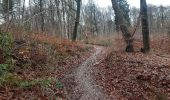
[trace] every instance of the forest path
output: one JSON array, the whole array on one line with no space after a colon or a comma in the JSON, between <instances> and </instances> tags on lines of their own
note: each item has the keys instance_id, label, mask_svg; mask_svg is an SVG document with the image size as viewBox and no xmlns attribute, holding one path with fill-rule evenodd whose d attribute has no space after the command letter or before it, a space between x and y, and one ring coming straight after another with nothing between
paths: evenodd
<instances>
[{"instance_id":1,"label":"forest path","mask_svg":"<svg viewBox=\"0 0 170 100\"><path fill-rule=\"evenodd\" d=\"M90 56L87 60L78 67L72 74L74 77L74 79L76 86L74 86L73 91L72 95L71 93L68 99L71 100L110 100L108 96L103 92L100 86L96 85L95 81L94 81L92 76L92 72L96 70L91 69L93 68L92 67L97 61L97 57L105 51L104 47L96 46L93 47L96 49L96 52Z\"/></svg>"}]
</instances>

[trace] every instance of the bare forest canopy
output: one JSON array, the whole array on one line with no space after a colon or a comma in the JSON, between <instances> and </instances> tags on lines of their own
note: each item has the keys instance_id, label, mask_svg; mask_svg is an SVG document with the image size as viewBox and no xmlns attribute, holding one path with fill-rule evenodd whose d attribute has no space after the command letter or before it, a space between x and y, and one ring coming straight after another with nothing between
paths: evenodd
<instances>
[{"instance_id":1,"label":"bare forest canopy","mask_svg":"<svg viewBox=\"0 0 170 100\"><path fill-rule=\"evenodd\" d=\"M3 27L8 27L8 29L12 29L12 27L16 26L24 29L25 31L42 32L49 34L53 34L65 38L71 39L74 28L76 18L77 4L76 0L28 0L30 1L24 0L9 0L9 5L1 2L7 0L1 0L0 9L0 22L2 25L2 29L7 29ZM117 29L115 23L115 15L113 10L112 7L102 8L99 7L93 0L89 0L87 4L81 3L80 19L78 29L78 39L84 39L86 34L91 35L104 35L113 34ZM164 7L165 6L160 6L148 5L148 15L149 27L150 33L167 33L167 30L170 24L170 6ZM127 19L129 18L128 24L132 27L133 27L137 24L141 24L137 22L140 12L141 11L137 8L129 8L129 5L125 3L120 2L119 6L123 9L128 9L124 12L126 12L125 16Z\"/></svg>"}]
</instances>

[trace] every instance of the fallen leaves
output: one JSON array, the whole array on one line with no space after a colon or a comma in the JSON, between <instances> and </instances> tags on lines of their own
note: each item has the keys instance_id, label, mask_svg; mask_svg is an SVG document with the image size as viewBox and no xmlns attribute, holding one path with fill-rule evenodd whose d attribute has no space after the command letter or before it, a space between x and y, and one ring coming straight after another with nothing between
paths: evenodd
<instances>
[{"instance_id":1,"label":"fallen leaves","mask_svg":"<svg viewBox=\"0 0 170 100\"><path fill-rule=\"evenodd\" d=\"M157 45L158 43L152 39L151 44L153 50L150 53L146 54L139 52L139 48L143 46L142 45L138 40L134 42L136 52L132 53L127 53L122 50L124 49L119 46L122 45L120 46L124 45L118 41L122 41L120 40L116 41L115 41L117 45L114 48L112 52L108 54L108 55L101 63L94 66L95 69L98 70L95 74L94 72L94 77L98 84L102 86L105 91L110 95L114 97L114 93L118 96L123 100L154 100L159 98L162 97L170 99L170 84L169 80L170 70L170 58L162 56L158 56L157 54L161 54L162 55L166 54L168 57L168 49L166 53L165 50L160 51L162 50ZM157 43L152 44L152 42L156 42ZM119 45L117 43L119 42Z\"/></svg>"},{"instance_id":2,"label":"fallen leaves","mask_svg":"<svg viewBox=\"0 0 170 100\"><path fill-rule=\"evenodd\" d=\"M6 88L0 87L0 99L18 99L22 100L29 99L39 99L48 100L49 98L56 99L60 99L64 100L66 97L66 93L64 77L72 70L89 57L91 52L92 48L88 47L83 44L79 42L72 42L68 40L62 40L54 36L45 35L41 34L37 34L33 36L31 36L27 39L30 41L25 41L23 46L23 42L17 41L17 42L14 47L15 49L13 53L16 55L13 55L19 59L15 59L20 62L20 64L16 64L16 66L14 66L14 70L11 72L18 76L20 80L24 80L29 82L28 83L24 83L24 87L26 85L31 86L31 88L27 89L20 88L16 86L11 85L7 85ZM29 81L46 78L47 77L56 79L48 86L49 87L45 87L38 85L32 86ZM55 83L55 80L58 80L62 82L60 83ZM46 83L48 81L42 81ZM61 89L61 84L62 84L62 88Z\"/></svg>"}]
</instances>

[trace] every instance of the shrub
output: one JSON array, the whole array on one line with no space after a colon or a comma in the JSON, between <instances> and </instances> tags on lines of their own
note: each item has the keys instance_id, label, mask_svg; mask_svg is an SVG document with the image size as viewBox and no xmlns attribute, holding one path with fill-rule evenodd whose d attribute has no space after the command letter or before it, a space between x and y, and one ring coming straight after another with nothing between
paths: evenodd
<instances>
[{"instance_id":1,"label":"shrub","mask_svg":"<svg viewBox=\"0 0 170 100\"><path fill-rule=\"evenodd\" d=\"M11 34L6 32L0 32L0 50L2 50L3 58L5 58L5 62L7 65L8 63L10 67L12 64L12 55L11 57L12 47L13 39Z\"/></svg>"},{"instance_id":2,"label":"shrub","mask_svg":"<svg viewBox=\"0 0 170 100\"><path fill-rule=\"evenodd\" d=\"M7 72L8 70L8 64L0 64L0 76L1 76Z\"/></svg>"},{"instance_id":3,"label":"shrub","mask_svg":"<svg viewBox=\"0 0 170 100\"><path fill-rule=\"evenodd\" d=\"M29 89L35 86L39 85L45 87L49 87L52 82L52 79L50 78L46 78L48 79L36 79L28 81L27 80L23 81L25 80L21 80L18 84L19 87L25 89Z\"/></svg>"},{"instance_id":4,"label":"shrub","mask_svg":"<svg viewBox=\"0 0 170 100\"><path fill-rule=\"evenodd\" d=\"M12 47L13 39L11 34L6 32L0 32L0 57L1 55L0 60L2 61L0 65L0 86L9 85L14 85L14 84L16 85L19 81L18 77L15 75L11 73L9 73L10 68L11 70L12 62Z\"/></svg>"},{"instance_id":5,"label":"shrub","mask_svg":"<svg viewBox=\"0 0 170 100\"><path fill-rule=\"evenodd\" d=\"M9 73L3 73L0 77L0 86L9 85L17 85L19 82L20 81L16 75Z\"/></svg>"},{"instance_id":6,"label":"shrub","mask_svg":"<svg viewBox=\"0 0 170 100\"><path fill-rule=\"evenodd\" d=\"M55 87L56 85L56 88L60 89L63 88L63 84L59 81L57 79L56 83Z\"/></svg>"}]
</instances>

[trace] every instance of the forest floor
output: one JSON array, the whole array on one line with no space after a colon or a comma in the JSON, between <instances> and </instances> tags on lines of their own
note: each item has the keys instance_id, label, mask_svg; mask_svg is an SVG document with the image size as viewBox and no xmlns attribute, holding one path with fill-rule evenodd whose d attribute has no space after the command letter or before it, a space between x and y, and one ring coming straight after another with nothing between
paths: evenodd
<instances>
[{"instance_id":1,"label":"forest floor","mask_svg":"<svg viewBox=\"0 0 170 100\"><path fill-rule=\"evenodd\" d=\"M125 44L123 44L123 40L119 38L114 39L112 48L105 48L109 45L105 45L108 41L104 45L102 41L102 46L96 46L95 43L92 43L95 48L97 49L96 52L78 67L69 74L67 76L64 83L67 83L66 88L68 88L68 98L66 99L73 100L169 100L170 98L170 53L169 55L170 46L168 43L168 39L164 38L164 41L157 39L151 40L151 48L152 48L150 52L146 54L140 53L140 47L142 47L142 41L138 40L134 41L135 52L131 53L126 53L124 50ZM99 42L95 42L99 45ZM69 83L75 83L74 84Z\"/></svg>"},{"instance_id":2,"label":"forest floor","mask_svg":"<svg viewBox=\"0 0 170 100\"><path fill-rule=\"evenodd\" d=\"M95 70L100 70L98 71L93 71L93 78L96 82L98 85L103 87L103 91L107 93L110 97L114 97L118 98L114 100L170 100L170 55L169 51L170 49L169 40L165 38L163 38L164 42L157 38L153 40L151 40L151 48L152 48L150 52L146 54L141 53L140 51L140 47L142 47L142 41L138 40L135 40L134 43L135 48L135 52L131 53L128 53L124 52L124 44L121 42L124 40L119 39L115 39L114 45L112 49L112 51L107 54L106 58L99 63L92 68Z\"/></svg>"},{"instance_id":3,"label":"forest floor","mask_svg":"<svg viewBox=\"0 0 170 100\"><path fill-rule=\"evenodd\" d=\"M67 85L61 80L63 80L65 75L66 75L71 71L78 68L79 64L80 65L87 59L92 55L90 54L95 52L94 48L92 46L84 45L83 43L77 42L73 42L66 40L62 40L53 36L52 36L36 34L29 37L27 37L27 40L17 39L14 44L15 51L13 55L15 56L15 62L12 70L8 72L2 76L0 76L0 100L38 100L36 99L43 100L49 100L54 99L65 100L67 97L67 93L65 85ZM73 83L68 83L71 84Z\"/></svg>"},{"instance_id":4,"label":"forest floor","mask_svg":"<svg viewBox=\"0 0 170 100\"><path fill-rule=\"evenodd\" d=\"M14 53L16 57L15 62L14 69L0 77L0 100L24 100L28 99L35 100L39 99L44 100L50 100L54 99L65 100L170 100L170 50L169 39L165 38L157 38L151 39L151 51L146 54L141 53L140 49L142 46L142 41L139 39L134 40L134 44L135 52L131 53L126 53L124 50L125 45L122 39L116 37L112 37L105 39L101 37L102 40L98 39L91 39L94 41L89 41L90 45L79 42L73 42L66 40L61 40L53 36L34 34L28 38L31 43L26 43L22 40L18 42L20 44L15 44L13 48L17 47ZM22 44L21 47L17 45Z\"/></svg>"}]
</instances>

